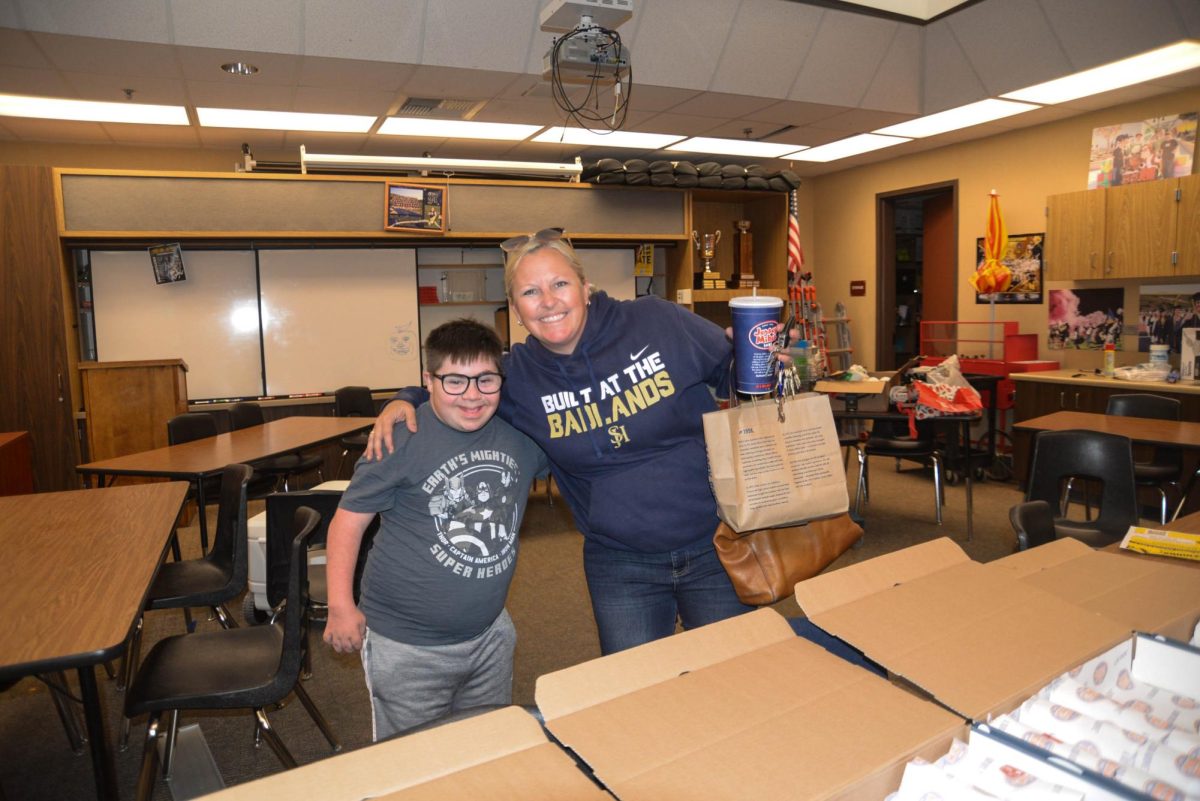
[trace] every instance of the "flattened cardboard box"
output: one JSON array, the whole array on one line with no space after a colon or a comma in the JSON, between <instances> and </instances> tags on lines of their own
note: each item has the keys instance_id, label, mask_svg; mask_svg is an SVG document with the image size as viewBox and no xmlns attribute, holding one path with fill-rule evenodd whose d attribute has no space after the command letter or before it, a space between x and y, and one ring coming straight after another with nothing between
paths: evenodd
<instances>
[{"instance_id":1,"label":"flattened cardboard box","mask_svg":"<svg viewBox=\"0 0 1200 801\"><path fill-rule=\"evenodd\" d=\"M912 695L798 637L778 612L762 609L538 678L536 699L551 733L591 767L597 778L622 801L672 801L676 799L879 799L898 785L905 761L915 756L930 758L944 752L952 738L963 733L963 722L953 714Z\"/></svg>"},{"instance_id":2,"label":"flattened cardboard box","mask_svg":"<svg viewBox=\"0 0 1200 801\"><path fill-rule=\"evenodd\" d=\"M1136 629L1169 634L1200 616L1200 585L1193 572L1174 565L1143 564L1116 554L1101 554L1074 540L1062 540L983 565L974 562L953 542L944 537L798 583L795 597L815 624L850 643L874 660L970 720L986 720L990 714L1007 711L1056 676L1109 648Z\"/></svg>"},{"instance_id":3,"label":"flattened cardboard box","mask_svg":"<svg viewBox=\"0 0 1200 801\"><path fill-rule=\"evenodd\" d=\"M499 801L611 801L611 797L592 782L559 747L550 742L535 719L519 707L511 707L404 737L398 738L230 788L205 797L214 801L437 801L463 798Z\"/></svg>"}]
</instances>

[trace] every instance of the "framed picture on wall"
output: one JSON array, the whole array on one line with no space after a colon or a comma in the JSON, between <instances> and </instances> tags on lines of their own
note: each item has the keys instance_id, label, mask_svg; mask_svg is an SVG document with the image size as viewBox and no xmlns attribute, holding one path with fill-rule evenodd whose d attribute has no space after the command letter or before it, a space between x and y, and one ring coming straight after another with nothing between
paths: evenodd
<instances>
[{"instance_id":1,"label":"framed picture on wall","mask_svg":"<svg viewBox=\"0 0 1200 801\"><path fill-rule=\"evenodd\" d=\"M156 284L165 284L178 282L186 280L186 276L180 243L174 243L155 246L151 246L148 250L152 264Z\"/></svg>"},{"instance_id":2,"label":"framed picture on wall","mask_svg":"<svg viewBox=\"0 0 1200 801\"><path fill-rule=\"evenodd\" d=\"M1000 261L1012 271L1012 284L1006 291L993 293L976 293L976 304L1041 304L1044 298L1043 277L1043 233L1009 235L1005 253ZM976 241L976 265L982 264L984 259L984 239L979 237Z\"/></svg>"},{"instance_id":3,"label":"framed picture on wall","mask_svg":"<svg viewBox=\"0 0 1200 801\"><path fill-rule=\"evenodd\" d=\"M385 230L421 233L444 233L446 229L447 203L447 188L389 182L386 185Z\"/></svg>"}]
</instances>

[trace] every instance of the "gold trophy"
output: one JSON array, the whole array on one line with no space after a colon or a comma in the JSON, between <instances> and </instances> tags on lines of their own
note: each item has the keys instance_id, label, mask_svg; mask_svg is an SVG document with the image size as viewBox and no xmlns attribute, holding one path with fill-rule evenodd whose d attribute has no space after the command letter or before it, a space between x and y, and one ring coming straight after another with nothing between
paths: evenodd
<instances>
[{"instance_id":1,"label":"gold trophy","mask_svg":"<svg viewBox=\"0 0 1200 801\"><path fill-rule=\"evenodd\" d=\"M750 288L759 287L760 283L754 272L753 249L753 241L750 229L750 220L736 220L734 224L737 230L735 234L735 268L731 286L739 288Z\"/></svg>"},{"instance_id":2,"label":"gold trophy","mask_svg":"<svg viewBox=\"0 0 1200 801\"><path fill-rule=\"evenodd\" d=\"M696 279L696 289L723 289L726 285L719 272L713 271L713 261L715 257L715 249L721 238L721 231L718 230L714 233L699 234L693 229L692 237L696 250L699 252L702 264L702 272Z\"/></svg>"}]
</instances>

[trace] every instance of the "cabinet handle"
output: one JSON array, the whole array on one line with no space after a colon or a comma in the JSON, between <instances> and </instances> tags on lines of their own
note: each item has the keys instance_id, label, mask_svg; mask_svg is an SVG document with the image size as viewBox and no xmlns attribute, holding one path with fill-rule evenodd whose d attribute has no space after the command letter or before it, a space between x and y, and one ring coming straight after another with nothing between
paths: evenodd
<instances>
[{"instance_id":1,"label":"cabinet handle","mask_svg":"<svg viewBox=\"0 0 1200 801\"><path fill-rule=\"evenodd\" d=\"M1089 272L1093 272L1095 268L1095 260L1096 252L1092 251L1093 252L1089 252Z\"/></svg>"},{"instance_id":2,"label":"cabinet handle","mask_svg":"<svg viewBox=\"0 0 1200 801\"><path fill-rule=\"evenodd\" d=\"M1107 255L1106 264L1104 272L1105 275L1111 275L1112 273L1114 251L1109 251Z\"/></svg>"},{"instance_id":3,"label":"cabinet handle","mask_svg":"<svg viewBox=\"0 0 1200 801\"><path fill-rule=\"evenodd\" d=\"M1065 390L1060 393L1060 409L1065 409Z\"/></svg>"},{"instance_id":4,"label":"cabinet handle","mask_svg":"<svg viewBox=\"0 0 1200 801\"><path fill-rule=\"evenodd\" d=\"M1075 404L1075 408L1077 411L1080 407L1080 393L1076 392L1074 396Z\"/></svg>"},{"instance_id":5,"label":"cabinet handle","mask_svg":"<svg viewBox=\"0 0 1200 801\"><path fill-rule=\"evenodd\" d=\"M62 372L57 373L57 386L58 396L57 401L61 403L64 401L63 389Z\"/></svg>"}]
</instances>

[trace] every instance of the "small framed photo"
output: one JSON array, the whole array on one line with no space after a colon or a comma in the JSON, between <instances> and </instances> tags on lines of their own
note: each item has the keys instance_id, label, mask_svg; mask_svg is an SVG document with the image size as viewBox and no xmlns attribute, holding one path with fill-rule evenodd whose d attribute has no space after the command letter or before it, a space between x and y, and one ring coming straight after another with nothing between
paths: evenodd
<instances>
[{"instance_id":1,"label":"small framed photo","mask_svg":"<svg viewBox=\"0 0 1200 801\"><path fill-rule=\"evenodd\" d=\"M164 284L180 282L186 280L186 276L180 243L174 243L155 246L148 248L153 268L156 284Z\"/></svg>"},{"instance_id":2,"label":"small framed photo","mask_svg":"<svg viewBox=\"0 0 1200 801\"><path fill-rule=\"evenodd\" d=\"M1012 284L1006 291L993 293L976 293L976 304L1042 304L1044 295L1043 276L1043 251L1044 233L1008 235L1006 251L1000 261L1012 271ZM984 258L985 238L976 238L976 264L982 265Z\"/></svg>"},{"instance_id":3,"label":"small framed photo","mask_svg":"<svg viewBox=\"0 0 1200 801\"><path fill-rule=\"evenodd\" d=\"M447 201L447 188L430 186L388 182L386 188L385 230L421 233L444 233L446 229Z\"/></svg>"}]
</instances>

